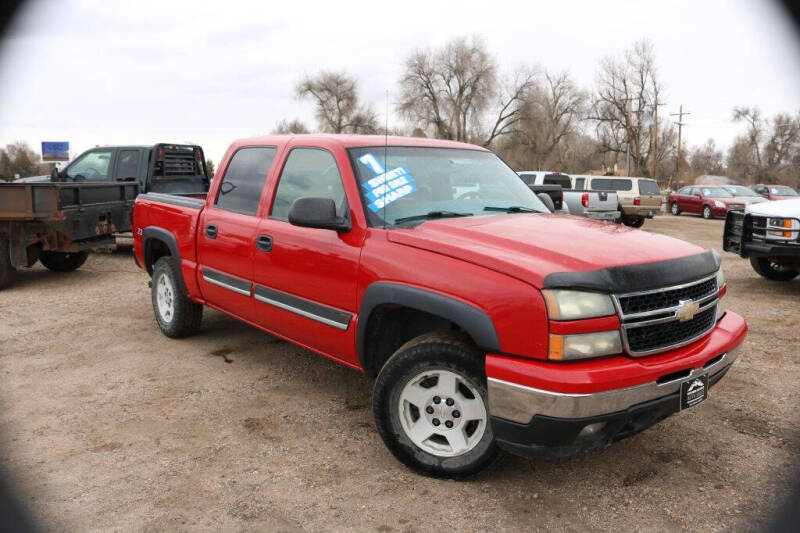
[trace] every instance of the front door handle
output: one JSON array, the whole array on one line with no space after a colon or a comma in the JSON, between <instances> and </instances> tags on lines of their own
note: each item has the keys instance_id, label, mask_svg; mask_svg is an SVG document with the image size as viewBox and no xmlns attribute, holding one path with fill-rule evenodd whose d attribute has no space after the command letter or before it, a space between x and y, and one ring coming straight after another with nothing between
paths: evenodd
<instances>
[{"instance_id":1,"label":"front door handle","mask_svg":"<svg viewBox=\"0 0 800 533\"><path fill-rule=\"evenodd\" d=\"M208 225L205 229L205 233L207 237L211 239L215 239L216 238L218 233L218 229L217 226L213 225Z\"/></svg>"},{"instance_id":2,"label":"front door handle","mask_svg":"<svg viewBox=\"0 0 800 533\"><path fill-rule=\"evenodd\" d=\"M264 235L263 234L258 236L256 244L257 248L262 251L267 252L271 251L273 243L272 236Z\"/></svg>"}]
</instances>

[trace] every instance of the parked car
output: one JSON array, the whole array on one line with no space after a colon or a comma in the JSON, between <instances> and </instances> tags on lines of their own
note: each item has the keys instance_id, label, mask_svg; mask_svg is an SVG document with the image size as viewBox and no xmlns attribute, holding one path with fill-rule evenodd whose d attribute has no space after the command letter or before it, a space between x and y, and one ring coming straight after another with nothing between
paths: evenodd
<instances>
[{"instance_id":1,"label":"parked car","mask_svg":"<svg viewBox=\"0 0 800 533\"><path fill-rule=\"evenodd\" d=\"M724 188L728 190L734 197L744 200L746 205L768 202L769 200L760 195L748 187L737 185L725 185Z\"/></svg>"},{"instance_id":2,"label":"parked car","mask_svg":"<svg viewBox=\"0 0 800 533\"><path fill-rule=\"evenodd\" d=\"M790 187L781 185L772 185L758 184L754 187L754 191L768 200L784 200L798 197L798 193Z\"/></svg>"},{"instance_id":3,"label":"parked car","mask_svg":"<svg viewBox=\"0 0 800 533\"><path fill-rule=\"evenodd\" d=\"M724 186L701 186L686 186L676 192L669 195L668 200L671 214L678 216L683 212L700 214L706 219L717 217L724 217L729 210L743 211L746 205L746 200L734 197Z\"/></svg>"},{"instance_id":4,"label":"parked car","mask_svg":"<svg viewBox=\"0 0 800 533\"><path fill-rule=\"evenodd\" d=\"M605 445L638 432L679 411L697 405L732 366L748 328L740 316L725 309L726 286L718 254L677 239L549 213L536 195L494 154L479 146L433 139L350 135L328 136L301 135L239 140L226 151L206 201L153 192L137 197L134 217L136 262L152 276L151 299L156 322L165 336L181 337L199 330L204 304L376 378L372 399L377 430L392 453L412 468L433 476L458 477L475 473L491 464L502 449L524 456L562 456Z\"/></svg>"},{"instance_id":5,"label":"parked car","mask_svg":"<svg viewBox=\"0 0 800 533\"><path fill-rule=\"evenodd\" d=\"M602 192L579 191L574 189L574 180L569 174L549 171L523 171L518 173L525 183L536 192L536 187L551 185L558 185L562 188L564 204L568 213L597 220L615 221L619 218L620 214L616 207L618 203L616 193Z\"/></svg>"},{"instance_id":6,"label":"parked car","mask_svg":"<svg viewBox=\"0 0 800 533\"><path fill-rule=\"evenodd\" d=\"M618 202L618 209L621 213L621 222L627 226L636 227L642 227L646 218L653 218L661 208L661 197L659 187L655 181L648 178L583 175L576 178L575 188L579 190L604 191L613 191L617 196Z\"/></svg>"},{"instance_id":7,"label":"parked car","mask_svg":"<svg viewBox=\"0 0 800 533\"><path fill-rule=\"evenodd\" d=\"M728 212L723 237L723 246L724 250L736 253L743 257L750 259L751 265L758 274L770 280L789 281L800 275L800 198L779 202L771 202L748 206L744 212Z\"/></svg>"}]
</instances>

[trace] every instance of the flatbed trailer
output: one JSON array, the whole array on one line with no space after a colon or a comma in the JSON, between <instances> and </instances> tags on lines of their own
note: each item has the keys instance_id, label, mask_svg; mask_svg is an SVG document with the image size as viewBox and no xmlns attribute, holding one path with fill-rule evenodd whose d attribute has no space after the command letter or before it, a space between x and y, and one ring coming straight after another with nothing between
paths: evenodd
<instances>
[{"instance_id":1,"label":"flatbed trailer","mask_svg":"<svg viewBox=\"0 0 800 533\"><path fill-rule=\"evenodd\" d=\"M52 182L22 183L0 183L0 289L9 284L18 268L33 266L38 261L51 270L58 271L69 271L80 267L86 259L88 251L114 244L114 233L130 231L134 201L138 193L138 184L134 182L93 182L59 183Z\"/></svg>"}]
</instances>

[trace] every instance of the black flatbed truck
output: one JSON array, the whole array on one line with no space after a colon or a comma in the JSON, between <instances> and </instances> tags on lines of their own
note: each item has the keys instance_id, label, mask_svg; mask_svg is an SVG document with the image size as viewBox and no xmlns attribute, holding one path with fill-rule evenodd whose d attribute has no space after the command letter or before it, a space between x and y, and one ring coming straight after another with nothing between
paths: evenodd
<instances>
[{"instance_id":1,"label":"black flatbed truck","mask_svg":"<svg viewBox=\"0 0 800 533\"><path fill-rule=\"evenodd\" d=\"M33 177L0 184L0 290L13 280L17 269L32 266L39 261L50 270L63 272L77 269L85 262L89 251L109 247L115 244L115 234L125 234L131 231L133 204L139 192L160 192L193 196L205 196L210 183L202 148L195 145L161 143L149 146L122 146L93 148L81 154L61 171L54 169L50 176Z\"/></svg>"}]
</instances>

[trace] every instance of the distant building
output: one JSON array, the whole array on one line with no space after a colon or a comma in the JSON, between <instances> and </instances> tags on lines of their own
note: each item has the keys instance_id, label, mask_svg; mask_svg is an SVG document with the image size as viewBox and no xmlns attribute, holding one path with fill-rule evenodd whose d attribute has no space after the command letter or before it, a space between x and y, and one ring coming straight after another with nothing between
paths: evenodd
<instances>
[{"instance_id":1,"label":"distant building","mask_svg":"<svg viewBox=\"0 0 800 533\"><path fill-rule=\"evenodd\" d=\"M694 184L701 185L737 185L741 183L737 180L726 176L712 175L701 175L694 180Z\"/></svg>"}]
</instances>

